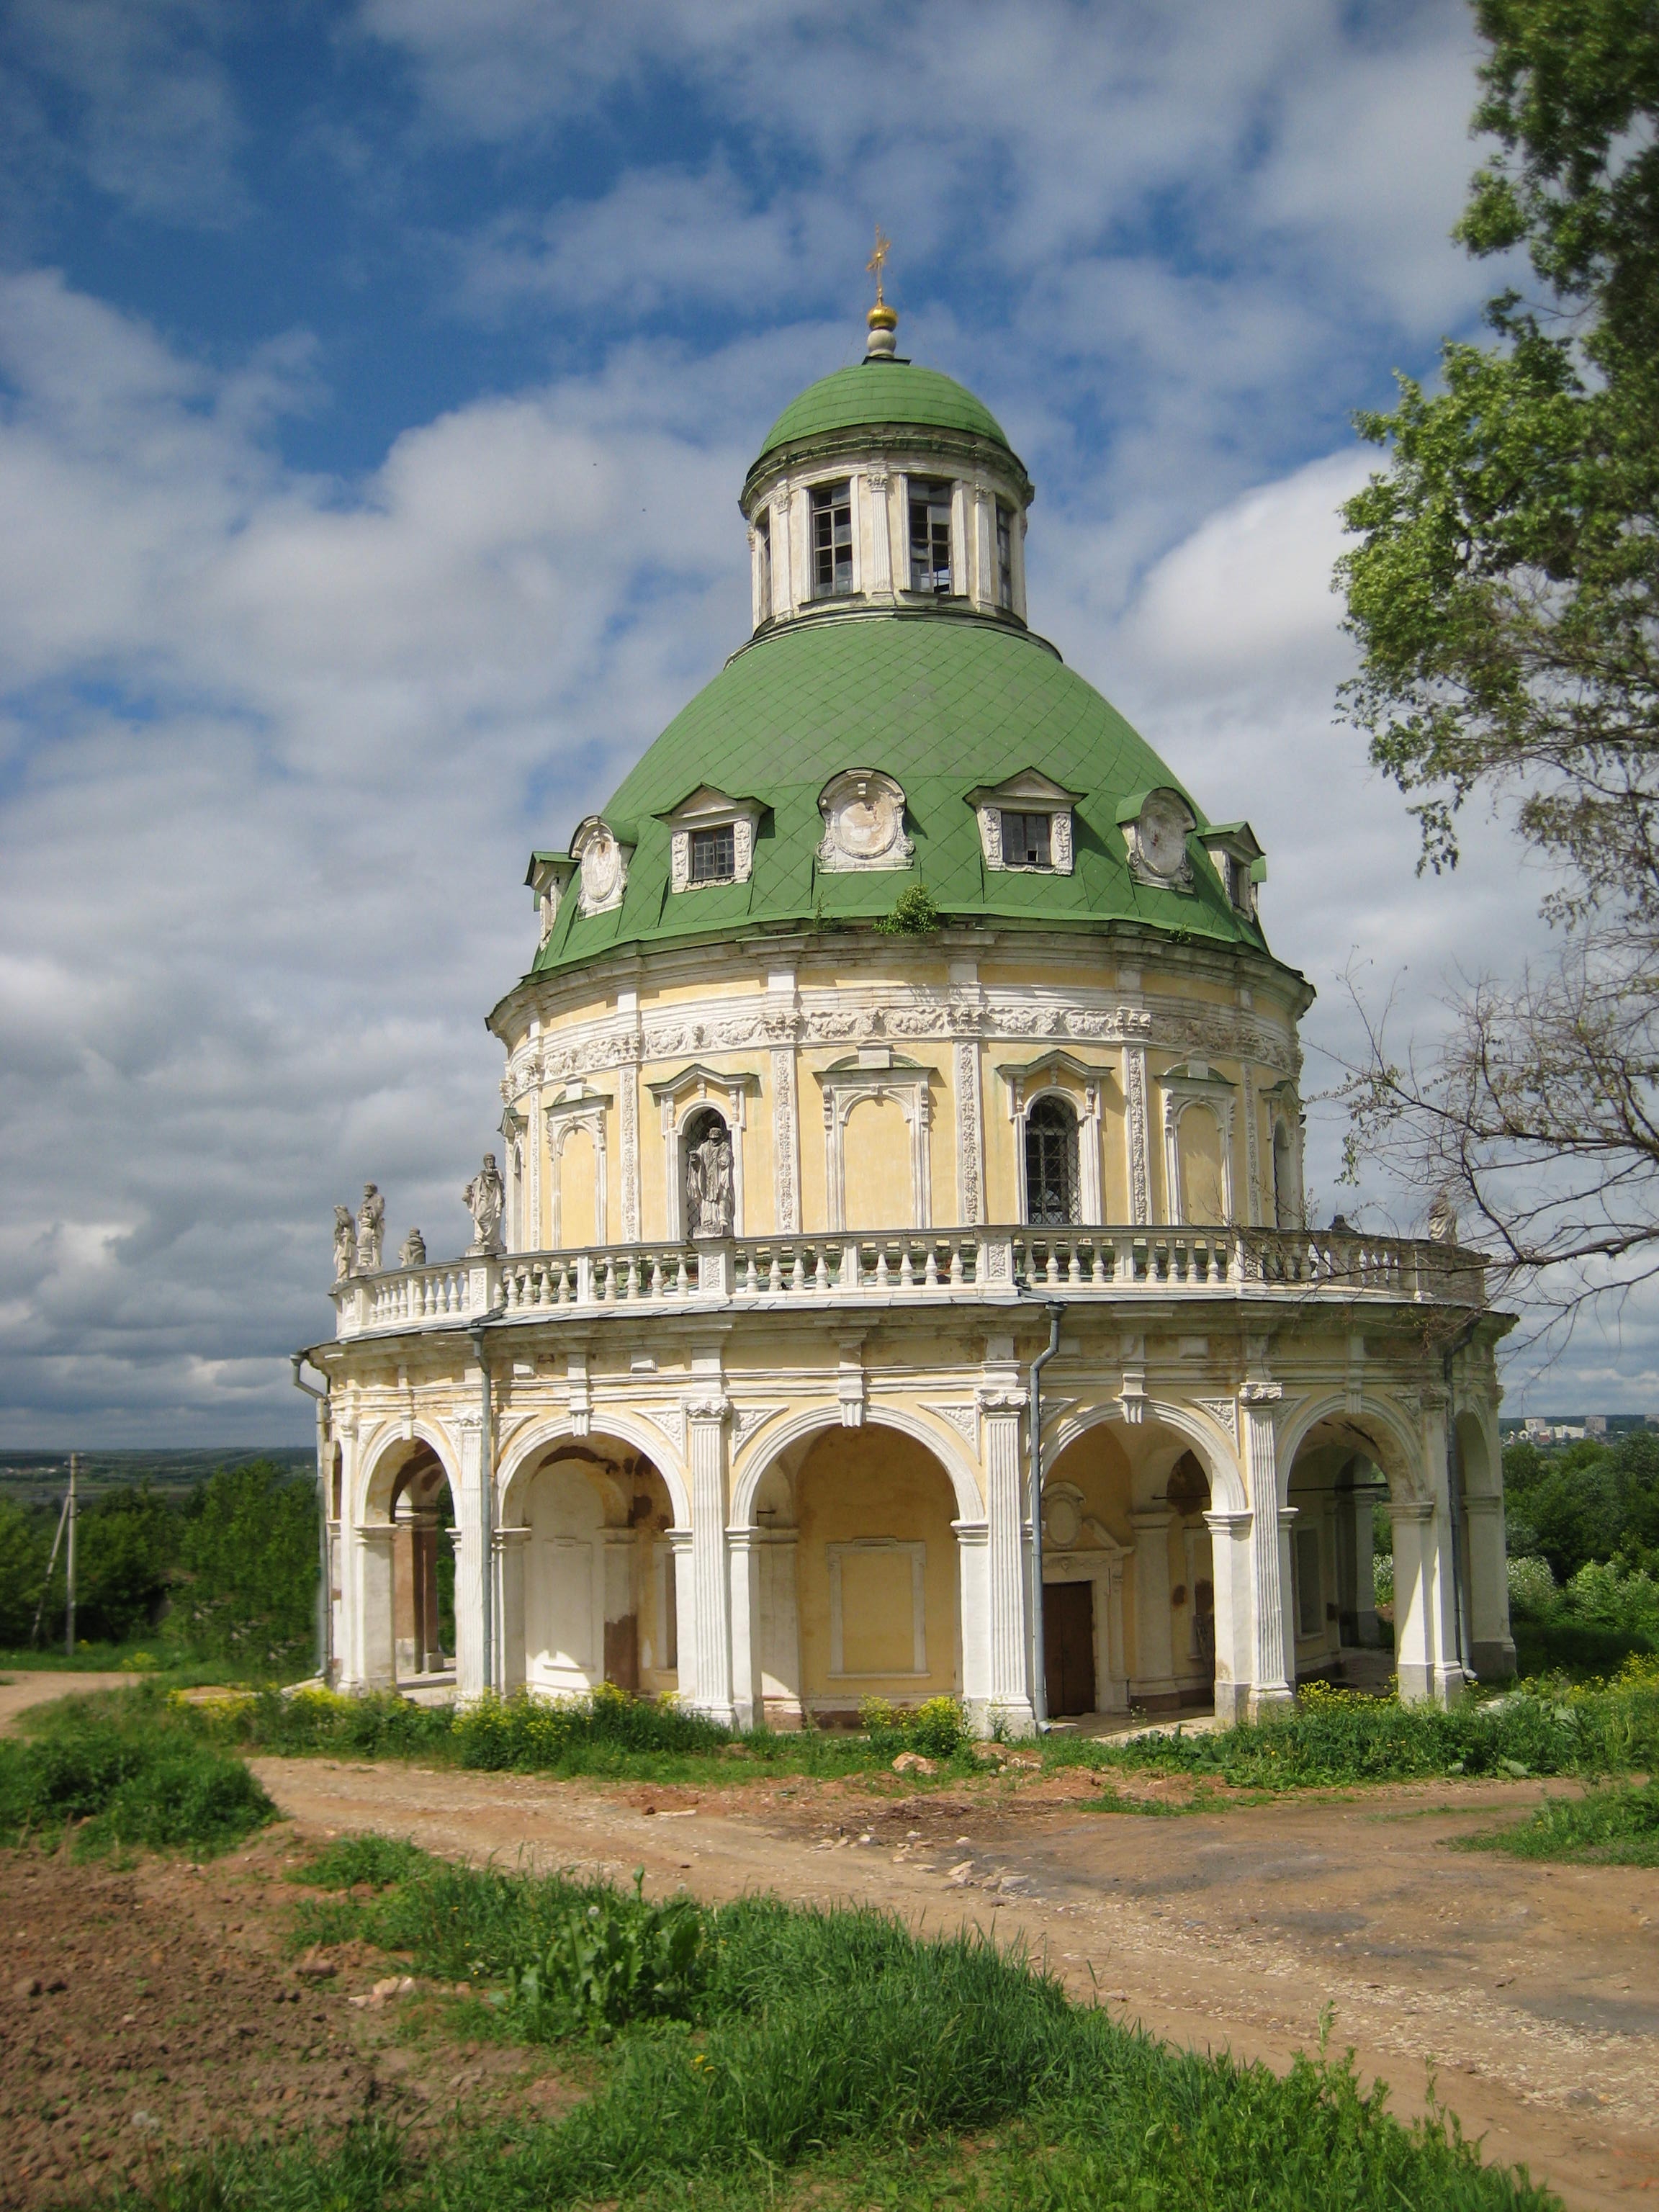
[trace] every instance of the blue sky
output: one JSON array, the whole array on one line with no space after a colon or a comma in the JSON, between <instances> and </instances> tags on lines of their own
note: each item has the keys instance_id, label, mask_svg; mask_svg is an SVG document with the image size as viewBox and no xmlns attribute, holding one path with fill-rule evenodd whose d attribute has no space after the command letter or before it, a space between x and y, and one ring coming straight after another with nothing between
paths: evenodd
<instances>
[{"instance_id":1,"label":"blue sky","mask_svg":"<svg viewBox=\"0 0 1659 2212\"><path fill-rule=\"evenodd\" d=\"M1478 819L1455 879L1419 880L1410 823L1331 709L1347 659L1328 585L1338 501L1364 473L1348 419L1474 322L1493 279L1448 242L1470 169L1475 42L1457 0L1394 3L799 5L787 0L13 0L0 18L0 1443L206 1442L304 1435L284 1354L325 1329L330 1209L372 1175L439 1252L465 1233L458 1192L489 1135L499 1064L481 1018L532 951L523 854L562 837L744 635L748 591L736 489L768 421L796 389L860 352L871 229L889 230L904 348L983 394L1038 481L1029 550L1034 619L1139 725L1219 818L1248 814L1270 848L1269 930L1322 994L1307 1027L1310 1090L1355 1034L1340 977L1353 961L1426 1032L1451 970L1505 969L1539 939L1537 896L1502 823ZM1659 1401L1659 1331L1641 1311L1580 1335L1545 1381L1511 1371L1517 1398L1634 1407ZM1340 1124L1315 1108L1313 1182L1328 1212Z\"/></svg>"}]
</instances>

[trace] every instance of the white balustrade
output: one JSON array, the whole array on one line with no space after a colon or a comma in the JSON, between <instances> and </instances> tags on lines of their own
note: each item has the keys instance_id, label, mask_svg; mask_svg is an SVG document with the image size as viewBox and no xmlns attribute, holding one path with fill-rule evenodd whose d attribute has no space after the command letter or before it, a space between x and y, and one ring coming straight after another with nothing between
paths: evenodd
<instances>
[{"instance_id":1,"label":"white balustrade","mask_svg":"<svg viewBox=\"0 0 1659 2212\"><path fill-rule=\"evenodd\" d=\"M1019 1227L784 1235L702 1245L637 1243L574 1252L513 1254L354 1277L335 1286L338 1335L456 1326L487 1313L517 1317L647 1306L667 1311L684 1304L762 1309L830 1300L901 1304L1055 1296L1080 1301L1143 1293L1277 1299L1323 1295L1483 1304L1485 1273L1480 1255L1444 1246L1329 1231L1197 1227L1023 1225Z\"/></svg>"}]
</instances>

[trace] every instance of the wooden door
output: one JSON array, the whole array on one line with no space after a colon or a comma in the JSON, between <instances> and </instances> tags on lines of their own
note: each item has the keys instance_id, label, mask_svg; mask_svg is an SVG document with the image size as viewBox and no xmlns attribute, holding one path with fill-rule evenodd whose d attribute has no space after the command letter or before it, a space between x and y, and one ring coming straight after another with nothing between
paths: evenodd
<instances>
[{"instance_id":1,"label":"wooden door","mask_svg":"<svg viewBox=\"0 0 1659 2212\"><path fill-rule=\"evenodd\" d=\"M1092 1583L1084 1582L1043 1584L1045 1667L1048 1712L1054 1718L1091 1713L1096 1710L1096 1688Z\"/></svg>"}]
</instances>

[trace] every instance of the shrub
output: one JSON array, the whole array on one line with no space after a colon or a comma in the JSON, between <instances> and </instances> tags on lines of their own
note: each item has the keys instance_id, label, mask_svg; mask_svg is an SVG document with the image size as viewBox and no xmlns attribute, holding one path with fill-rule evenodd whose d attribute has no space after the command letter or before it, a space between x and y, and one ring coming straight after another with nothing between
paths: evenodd
<instances>
[{"instance_id":1,"label":"shrub","mask_svg":"<svg viewBox=\"0 0 1659 2212\"><path fill-rule=\"evenodd\" d=\"M953 1696L941 1695L927 1699L915 1707L901 1707L880 1698L866 1698L860 1705L860 1721L878 1755L898 1750L912 1750L933 1758L948 1759L963 1748L969 1739L963 1706Z\"/></svg>"},{"instance_id":2,"label":"shrub","mask_svg":"<svg viewBox=\"0 0 1659 2212\"><path fill-rule=\"evenodd\" d=\"M1547 1560L1534 1554L1509 1559L1507 1565L1508 1589L1512 1607L1530 1613L1541 1612L1553 1602L1558 1594L1555 1578Z\"/></svg>"},{"instance_id":3,"label":"shrub","mask_svg":"<svg viewBox=\"0 0 1659 2212\"><path fill-rule=\"evenodd\" d=\"M1372 1566L1375 1604L1379 1605L1393 1605L1395 1595L1395 1562L1391 1553L1377 1553L1373 1555Z\"/></svg>"},{"instance_id":4,"label":"shrub","mask_svg":"<svg viewBox=\"0 0 1659 2212\"><path fill-rule=\"evenodd\" d=\"M31 1740L0 1741L0 1837L13 1845L29 1837L50 1838L76 1822L77 1850L131 1846L211 1853L228 1848L274 1816L275 1808L247 1766L149 1709L116 1719L88 1709L86 1701L73 1700L69 1711L58 1711Z\"/></svg>"}]
</instances>

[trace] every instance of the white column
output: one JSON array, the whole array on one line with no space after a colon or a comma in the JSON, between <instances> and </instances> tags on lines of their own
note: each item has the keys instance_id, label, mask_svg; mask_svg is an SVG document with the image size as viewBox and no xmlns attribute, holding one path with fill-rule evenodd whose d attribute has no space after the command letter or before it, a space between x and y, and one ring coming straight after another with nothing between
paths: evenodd
<instances>
[{"instance_id":1,"label":"white column","mask_svg":"<svg viewBox=\"0 0 1659 2212\"><path fill-rule=\"evenodd\" d=\"M764 1718L764 1694L762 1676L761 1602L760 1583L761 1547L758 1531L750 1528L732 1528L726 1532L729 1569L732 1668L734 1707L738 1726L748 1730Z\"/></svg>"},{"instance_id":2,"label":"white column","mask_svg":"<svg viewBox=\"0 0 1659 2212\"><path fill-rule=\"evenodd\" d=\"M1167 1534L1174 1516L1167 1507L1133 1511L1129 1518L1134 1533L1135 1622L1136 1662L1131 1682L1131 1698L1152 1708L1170 1709L1179 1702L1175 1678Z\"/></svg>"},{"instance_id":3,"label":"white column","mask_svg":"<svg viewBox=\"0 0 1659 2212\"><path fill-rule=\"evenodd\" d=\"M366 1689L392 1688L395 1684L393 1547L396 1531L390 1523L368 1525L356 1531L356 1632L353 1686Z\"/></svg>"},{"instance_id":4,"label":"white column","mask_svg":"<svg viewBox=\"0 0 1659 2212\"><path fill-rule=\"evenodd\" d=\"M456 1416L452 1425L458 1432L460 1449L454 1500L457 1522L453 1534L456 1555L456 1682L458 1703L465 1704L481 1696L484 1685L483 1593L485 1568L481 1540L482 1421L476 1409ZM477 1371L475 1366L467 1370L470 1381L477 1385Z\"/></svg>"},{"instance_id":5,"label":"white column","mask_svg":"<svg viewBox=\"0 0 1659 2212\"><path fill-rule=\"evenodd\" d=\"M696 1704L696 1652L691 1627L696 1617L696 1595L692 1530L675 1526L667 1532L672 1554L671 1568L675 1583L677 1695L687 1705Z\"/></svg>"},{"instance_id":6,"label":"white column","mask_svg":"<svg viewBox=\"0 0 1659 2212\"><path fill-rule=\"evenodd\" d=\"M1253 1516L1249 1512L1206 1512L1204 1517L1211 1531L1216 1649L1215 1713L1223 1724L1234 1725L1244 1718L1254 1668L1253 1639L1249 1631L1253 1615L1250 1533Z\"/></svg>"},{"instance_id":7,"label":"white column","mask_svg":"<svg viewBox=\"0 0 1659 2212\"><path fill-rule=\"evenodd\" d=\"M730 1726L734 1719L730 1596L726 1525L726 1428L731 1405L723 1390L710 1390L685 1401L691 1480L691 1577L693 1601L690 1619L683 1612L679 1623L682 1649L689 1640L695 1654L696 1704L711 1717Z\"/></svg>"},{"instance_id":8,"label":"white column","mask_svg":"<svg viewBox=\"0 0 1659 2212\"><path fill-rule=\"evenodd\" d=\"M1361 1648L1376 1648L1382 1640L1376 1612L1373 1518L1373 1501L1370 1495L1363 1493L1352 1501L1352 1550L1355 1566L1356 1597L1356 1633Z\"/></svg>"},{"instance_id":9,"label":"white column","mask_svg":"<svg viewBox=\"0 0 1659 2212\"><path fill-rule=\"evenodd\" d=\"M962 1656L962 1697L974 1729L988 1733L993 1717L990 1710L991 1674L988 1581L988 1529L986 1522L953 1522L957 1546Z\"/></svg>"},{"instance_id":10,"label":"white column","mask_svg":"<svg viewBox=\"0 0 1659 2212\"><path fill-rule=\"evenodd\" d=\"M1431 1500L1395 1500L1391 1508L1394 1553L1395 1671L1401 1703L1426 1701L1434 1692L1430 1580L1424 1569L1432 1540L1430 1525L1435 1512Z\"/></svg>"},{"instance_id":11,"label":"white column","mask_svg":"<svg viewBox=\"0 0 1659 2212\"><path fill-rule=\"evenodd\" d=\"M504 1697L523 1690L526 1676L526 1579L531 1532L526 1526L498 1528L495 1534L496 1560L495 1634L498 1687Z\"/></svg>"},{"instance_id":12,"label":"white column","mask_svg":"<svg viewBox=\"0 0 1659 2212\"><path fill-rule=\"evenodd\" d=\"M1297 1583L1293 1558L1294 1528L1300 1514L1300 1509L1284 1505L1279 1512L1281 1607L1284 1613L1283 1643L1286 1676L1292 1691L1298 1678L1295 1647L1299 1624L1296 1617Z\"/></svg>"},{"instance_id":13,"label":"white column","mask_svg":"<svg viewBox=\"0 0 1659 2212\"><path fill-rule=\"evenodd\" d=\"M988 1707L993 1722L999 1717L1015 1735L1035 1732L1030 1673L1024 1457L1022 1449L1022 1415L1028 1401L1023 1390L1006 1387L981 1390L979 1396L987 1501L987 1608L988 1637Z\"/></svg>"},{"instance_id":14,"label":"white column","mask_svg":"<svg viewBox=\"0 0 1659 2212\"><path fill-rule=\"evenodd\" d=\"M866 480L869 490L868 530L870 550L870 569L863 588L871 594L890 596L893 587L890 518L889 472L884 466L876 463L867 470Z\"/></svg>"},{"instance_id":15,"label":"white column","mask_svg":"<svg viewBox=\"0 0 1659 2212\"><path fill-rule=\"evenodd\" d=\"M1501 1679L1515 1672L1516 1656L1510 1614L1503 1498L1498 1495L1466 1498L1468 1557L1467 1577L1470 1594L1472 1659L1476 1674L1483 1680Z\"/></svg>"},{"instance_id":16,"label":"white column","mask_svg":"<svg viewBox=\"0 0 1659 2212\"><path fill-rule=\"evenodd\" d=\"M1447 1395L1442 1388L1421 1391L1425 1487L1433 1498L1434 1513L1425 1535L1424 1568L1428 1590L1432 1697L1443 1705L1456 1701L1469 1680L1459 1656L1457 1610L1448 1465Z\"/></svg>"},{"instance_id":17,"label":"white column","mask_svg":"<svg viewBox=\"0 0 1659 2212\"><path fill-rule=\"evenodd\" d=\"M1290 1704L1291 1695L1286 1668L1282 1532L1279 1521L1276 1455L1275 1409L1283 1392L1276 1382L1248 1382L1238 1394L1244 1444L1244 1474L1252 1511L1251 1584L1252 1671L1249 1709L1251 1719L1274 1707Z\"/></svg>"}]
</instances>

